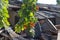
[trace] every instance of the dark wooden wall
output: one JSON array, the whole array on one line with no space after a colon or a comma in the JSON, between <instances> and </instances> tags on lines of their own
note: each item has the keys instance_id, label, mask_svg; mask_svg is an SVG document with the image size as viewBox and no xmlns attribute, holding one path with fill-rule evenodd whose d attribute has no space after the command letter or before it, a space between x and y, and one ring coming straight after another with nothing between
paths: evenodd
<instances>
[{"instance_id":1,"label":"dark wooden wall","mask_svg":"<svg viewBox=\"0 0 60 40\"><path fill-rule=\"evenodd\" d=\"M9 11L9 17L10 15L9 21L12 27L13 26L14 26L18 20L19 19L17 11L14 10L10 8L8 9ZM17 18L18 18L18 19L17 20Z\"/></svg>"}]
</instances>

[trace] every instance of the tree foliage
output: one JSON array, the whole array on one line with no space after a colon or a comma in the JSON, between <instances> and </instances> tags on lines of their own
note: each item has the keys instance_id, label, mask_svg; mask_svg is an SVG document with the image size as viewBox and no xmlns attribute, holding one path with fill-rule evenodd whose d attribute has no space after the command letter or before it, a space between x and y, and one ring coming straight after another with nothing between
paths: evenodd
<instances>
[{"instance_id":1,"label":"tree foliage","mask_svg":"<svg viewBox=\"0 0 60 40\"><path fill-rule=\"evenodd\" d=\"M37 20L34 16L34 14L36 11L36 4L37 0L21 0L23 1L23 5L22 3L21 8L18 13L20 17L20 18L19 22L15 25L15 30L16 32L20 32L26 29L29 30L34 27L35 23Z\"/></svg>"},{"instance_id":2,"label":"tree foliage","mask_svg":"<svg viewBox=\"0 0 60 40\"><path fill-rule=\"evenodd\" d=\"M30 29L34 27L35 25L35 23L37 20L34 15L34 14L36 11L36 4L37 0L22 0L23 2L21 6L21 8L18 13L20 17L19 21L15 26L15 32L20 32L26 29L27 30L31 32ZM8 8L8 0L0 0L0 28L2 28L4 26L6 29L8 25L9 27L10 25L8 21L9 16L7 8Z\"/></svg>"},{"instance_id":3,"label":"tree foliage","mask_svg":"<svg viewBox=\"0 0 60 40\"><path fill-rule=\"evenodd\" d=\"M8 17L9 18L7 7L8 9L8 0L0 0L0 28L5 27L4 24L7 26L9 26L10 25L8 21Z\"/></svg>"}]
</instances>

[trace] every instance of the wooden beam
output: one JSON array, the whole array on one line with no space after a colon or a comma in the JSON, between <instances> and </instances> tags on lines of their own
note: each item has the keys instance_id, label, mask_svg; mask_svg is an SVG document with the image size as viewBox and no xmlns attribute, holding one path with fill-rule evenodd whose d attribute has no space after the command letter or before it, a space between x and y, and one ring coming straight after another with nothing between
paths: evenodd
<instances>
[{"instance_id":1,"label":"wooden beam","mask_svg":"<svg viewBox=\"0 0 60 40\"><path fill-rule=\"evenodd\" d=\"M58 25L54 25L57 27L58 31L58 33L57 40L60 40L60 24Z\"/></svg>"},{"instance_id":2,"label":"wooden beam","mask_svg":"<svg viewBox=\"0 0 60 40\"><path fill-rule=\"evenodd\" d=\"M57 40L60 40L60 30L58 30L58 33Z\"/></svg>"},{"instance_id":3,"label":"wooden beam","mask_svg":"<svg viewBox=\"0 0 60 40\"><path fill-rule=\"evenodd\" d=\"M20 8L20 6L13 5L9 5L9 8Z\"/></svg>"}]
</instances>

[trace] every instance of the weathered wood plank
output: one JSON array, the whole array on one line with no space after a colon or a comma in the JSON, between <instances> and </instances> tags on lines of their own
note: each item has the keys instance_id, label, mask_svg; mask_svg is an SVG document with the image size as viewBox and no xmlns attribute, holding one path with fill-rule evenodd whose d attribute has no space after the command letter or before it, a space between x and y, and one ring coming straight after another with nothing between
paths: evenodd
<instances>
[{"instance_id":1,"label":"weathered wood plank","mask_svg":"<svg viewBox=\"0 0 60 40\"><path fill-rule=\"evenodd\" d=\"M54 25L57 27L58 31L58 33L57 40L60 40L60 24L58 25Z\"/></svg>"},{"instance_id":2,"label":"weathered wood plank","mask_svg":"<svg viewBox=\"0 0 60 40\"><path fill-rule=\"evenodd\" d=\"M58 33L57 40L60 40L60 30L58 30Z\"/></svg>"},{"instance_id":3,"label":"weathered wood plank","mask_svg":"<svg viewBox=\"0 0 60 40\"><path fill-rule=\"evenodd\" d=\"M59 31L60 27L60 24L59 25L55 25Z\"/></svg>"}]
</instances>

